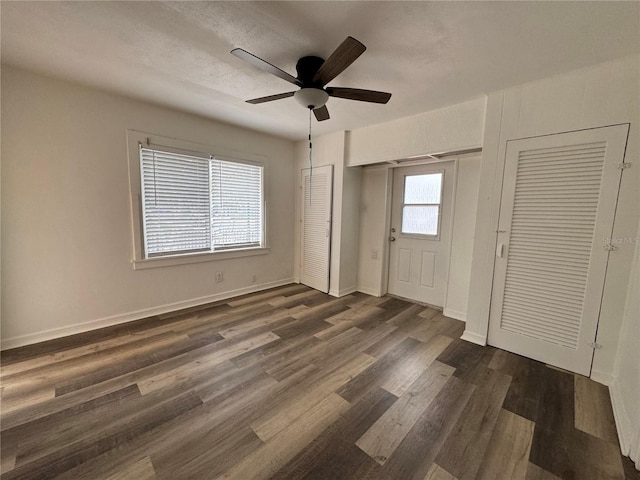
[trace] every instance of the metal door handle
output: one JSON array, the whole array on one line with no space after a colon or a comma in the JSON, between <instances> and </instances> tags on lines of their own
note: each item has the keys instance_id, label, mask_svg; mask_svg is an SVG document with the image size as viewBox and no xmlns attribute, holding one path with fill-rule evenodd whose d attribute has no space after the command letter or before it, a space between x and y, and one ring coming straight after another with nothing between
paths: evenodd
<instances>
[{"instance_id":1,"label":"metal door handle","mask_svg":"<svg viewBox=\"0 0 640 480\"><path fill-rule=\"evenodd\" d=\"M390 241L392 242L396 240L396 238L392 236L390 238L389 236L389 241Z\"/></svg>"}]
</instances>

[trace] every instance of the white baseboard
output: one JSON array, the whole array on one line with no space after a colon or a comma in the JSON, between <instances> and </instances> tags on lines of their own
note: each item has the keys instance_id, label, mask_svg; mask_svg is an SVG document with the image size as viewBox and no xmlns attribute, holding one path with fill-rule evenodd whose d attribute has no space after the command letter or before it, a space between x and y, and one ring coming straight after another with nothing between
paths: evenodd
<instances>
[{"instance_id":1,"label":"white baseboard","mask_svg":"<svg viewBox=\"0 0 640 480\"><path fill-rule=\"evenodd\" d=\"M486 346L487 344L487 338L484 336L465 330L462 335L460 339L482 346Z\"/></svg>"},{"instance_id":2,"label":"white baseboard","mask_svg":"<svg viewBox=\"0 0 640 480\"><path fill-rule=\"evenodd\" d=\"M330 289L330 290L328 294L337 298L351 294L357 291L356 286L351 286L353 287L349 287L342 289Z\"/></svg>"},{"instance_id":3,"label":"white baseboard","mask_svg":"<svg viewBox=\"0 0 640 480\"><path fill-rule=\"evenodd\" d=\"M621 451L624 456L630 456L632 443L636 434L632 423L622 398L617 379L614 379L609 387L609 389L614 417L619 439Z\"/></svg>"},{"instance_id":4,"label":"white baseboard","mask_svg":"<svg viewBox=\"0 0 640 480\"><path fill-rule=\"evenodd\" d=\"M339 290L339 297L345 296L357 292L357 288L355 286L351 286L353 287L350 287L342 289Z\"/></svg>"},{"instance_id":5,"label":"white baseboard","mask_svg":"<svg viewBox=\"0 0 640 480\"><path fill-rule=\"evenodd\" d=\"M40 332L2 339L0 346L1 350L10 349L89 331L97 329L116 325L157 315L218 301L294 283L294 278L285 279L247 287L182 301L111 316L74 325L52 329Z\"/></svg>"},{"instance_id":6,"label":"white baseboard","mask_svg":"<svg viewBox=\"0 0 640 480\"><path fill-rule=\"evenodd\" d=\"M591 380L609 387L613 384L613 375L598 370L592 369L590 376Z\"/></svg>"},{"instance_id":7,"label":"white baseboard","mask_svg":"<svg viewBox=\"0 0 640 480\"><path fill-rule=\"evenodd\" d=\"M466 312L461 312L449 309L445 307L443 310L443 315L450 318L456 319L461 321L466 322Z\"/></svg>"},{"instance_id":8,"label":"white baseboard","mask_svg":"<svg viewBox=\"0 0 640 480\"><path fill-rule=\"evenodd\" d=\"M380 289L376 289L365 287L357 287L357 291L361 292L362 293L376 297L380 297L382 296L379 290Z\"/></svg>"}]
</instances>

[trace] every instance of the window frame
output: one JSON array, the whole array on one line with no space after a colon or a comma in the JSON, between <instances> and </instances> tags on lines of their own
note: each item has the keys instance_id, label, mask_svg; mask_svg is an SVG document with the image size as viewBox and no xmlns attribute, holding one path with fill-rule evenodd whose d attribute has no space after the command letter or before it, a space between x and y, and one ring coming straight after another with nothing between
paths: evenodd
<instances>
[{"instance_id":1,"label":"window frame","mask_svg":"<svg viewBox=\"0 0 640 480\"><path fill-rule=\"evenodd\" d=\"M127 130L127 141L129 176L129 194L131 216L132 246L131 262L134 270L197 263L218 260L268 254L270 251L268 229L268 194L267 181L268 169L265 156L235 151L216 146L196 143L132 130ZM235 248L226 248L215 251L199 251L156 256L146 258L145 252L141 178L142 180L140 147L166 151L170 153L185 154L194 157L205 159L209 161L212 157L221 160L262 166L262 244L258 246Z\"/></svg>"},{"instance_id":2,"label":"window frame","mask_svg":"<svg viewBox=\"0 0 640 480\"><path fill-rule=\"evenodd\" d=\"M420 239L424 240L439 241L440 239L442 227L442 203L444 191L445 175L445 169L435 169L427 172L407 174L403 174L403 185L400 212L400 229L399 236L405 238ZM440 197L440 203L415 203L405 204L405 194L407 177L429 175L434 174L441 174ZM437 234L433 235L429 234L407 233L402 232L402 228L404 217L404 210L405 206L438 206Z\"/></svg>"}]
</instances>

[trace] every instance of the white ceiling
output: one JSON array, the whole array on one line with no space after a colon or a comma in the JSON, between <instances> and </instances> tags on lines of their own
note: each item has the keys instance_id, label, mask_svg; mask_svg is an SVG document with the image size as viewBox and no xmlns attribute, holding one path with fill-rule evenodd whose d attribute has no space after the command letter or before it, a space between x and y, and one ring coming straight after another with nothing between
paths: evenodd
<instances>
[{"instance_id":1,"label":"white ceiling","mask_svg":"<svg viewBox=\"0 0 640 480\"><path fill-rule=\"evenodd\" d=\"M2 62L49 75L65 78L144 100L292 139L306 138L309 114L291 98L260 105L247 104L243 100L294 90L293 85L250 66L228 53L233 47L242 47L294 75L297 58L313 54L326 58L349 34L367 45L367 51L329 85L388 91L394 95L386 106L331 98L327 104L332 119L314 125L314 135L379 123L471 99L499 89L640 52L640 2L365 2L22 2L1 1L1 43Z\"/></svg>"}]
</instances>

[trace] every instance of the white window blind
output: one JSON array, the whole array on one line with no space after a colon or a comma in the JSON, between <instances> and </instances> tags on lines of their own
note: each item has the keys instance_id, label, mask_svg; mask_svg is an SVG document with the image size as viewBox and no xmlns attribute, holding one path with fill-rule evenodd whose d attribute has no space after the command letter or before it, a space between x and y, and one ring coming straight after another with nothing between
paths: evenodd
<instances>
[{"instance_id":1,"label":"white window blind","mask_svg":"<svg viewBox=\"0 0 640 480\"><path fill-rule=\"evenodd\" d=\"M262 168L256 165L213 159L211 163L211 190L212 200L211 204L212 230L213 243L217 249L260 246L262 239L263 198L262 185Z\"/></svg>"},{"instance_id":2,"label":"white window blind","mask_svg":"<svg viewBox=\"0 0 640 480\"><path fill-rule=\"evenodd\" d=\"M401 233L405 234L437 236L439 233L440 202L441 202L443 173L434 173L432 174L406 175L404 182L404 189L402 211Z\"/></svg>"},{"instance_id":3,"label":"white window blind","mask_svg":"<svg viewBox=\"0 0 640 480\"><path fill-rule=\"evenodd\" d=\"M146 258L238 248L247 248L263 246L263 165L187 155L140 147L144 245Z\"/></svg>"}]
</instances>

